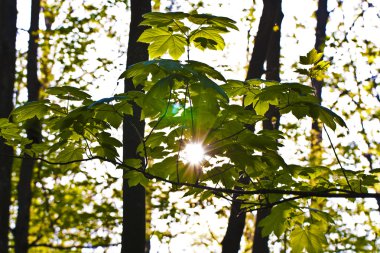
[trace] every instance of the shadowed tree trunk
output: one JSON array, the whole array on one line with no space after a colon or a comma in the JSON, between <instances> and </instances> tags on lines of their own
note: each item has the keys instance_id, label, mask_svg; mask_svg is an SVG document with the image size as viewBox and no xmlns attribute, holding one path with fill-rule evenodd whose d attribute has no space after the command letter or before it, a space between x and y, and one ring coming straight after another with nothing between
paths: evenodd
<instances>
[{"instance_id":1,"label":"shadowed tree trunk","mask_svg":"<svg viewBox=\"0 0 380 253\"><path fill-rule=\"evenodd\" d=\"M261 78L264 73L264 64L267 59L267 68L269 72L267 74L267 79L274 80L279 80L279 56L276 62L276 55L279 55L279 43L277 48L272 48L272 44L274 46L276 40L280 38L280 34L279 29L276 33L274 29L275 26L279 28L282 20L281 1L275 0L264 0L264 6L260 20L258 32L256 36L253 51L249 65L246 79ZM234 253L239 251L241 238L244 230L246 214L240 212L240 203L236 201L232 203L232 204L226 233L222 243L222 253ZM269 211L258 212L258 216L255 220L260 220L266 216ZM234 195L232 199L236 200L239 195ZM257 245L259 241L257 237L256 241ZM264 122L264 128L267 123ZM271 40L271 44L267 43ZM244 178L239 179L244 181Z\"/></svg>"},{"instance_id":2,"label":"shadowed tree trunk","mask_svg":"<svg viewBox=\"0 0 380 253\"><path fill-rule=\"evenodd\" d=\"M16 226L14 231L15 241L15 253L27 253L29 248L28 237L30 214L30 209L32 197L32 187L33 173L35 162L29 155L25 154L25 158L22 160L20 173L20 177L17 188L18 210L16 222ZM40 0L32 0L31 7L31 22L29 32L29 40L27 60L27 80L28 102L37 101L39 97L41 85L38 79L38 65L37 61L38 51L38 46L37 41L38 37L40 6ZM41 128L39 120L36 117L27 122L27 137L32 140L32 143L41 143Z\"/></svg>"},{"instance_id":3,"label":"shadowed tree trunk","mask_svg":"<svg viewBox=\"0 0 380 253\"><path fill-rule=\"evenodd\" d=\"M150 238L152 234L151 224L152 218L152 214L154 207L153 208L152 197L153 191L154 189L152 183L149 183L147 187L146 188L146 238L145 249L145 253L149 253L150 251L151 246L150 242Z\"/></svg>"},{"instance_id":4,"label":"shadowed tree trunk","mask_svg":"<svg viewBox=\"0 0 380 253\"><path fill-rule=\"evenodd\" d=\"M222 253L231 253L238 252L240 248L240 243L242 235L244 231L245 222L246 214L245 212L241 212L241 203L237 199L239 195L234 193L233 198L234 202L232 202L230 214L228 222L227 230L222 242ZM244 183L248 183L245 177L242 174L238 182Z\"/></svg>"},{"instance_id":5,"label":"shadowed tree trunk","mask_svg":"<svg viewBox=\"0 0 380 253\"><path fill-rule=\"evenodd\" d=\"M268 7L269 11L267 22L267 33L269 33L269 40L266 41L267 48L266 49L266 59L267 63L266 76L266 80L271 80L280 81L280 52L281 24L283 17L281 4L281 0L264 0L264 9ZM267 209L261 209L257 211L255 223L255 228L252 252L255 253L269 253L268 242L268 237L262 237L262 228L257 225L271 212L269 208ZM278 111L275 107L271 106L266 115L268 119L263 122L263 129L273 130L279 128L280 119L280 115Z\"/></svg>"},{"instance_id":6,"label":"shadowed tree trunk","mask_svg":"<svg viewBox=\"0 0 380 253\"><path fill-rule=\"evenodd\" d=\"M326 36L326 27L328 19L329 14L327 10L327 0L318 0L318 8L316 12L316 17L317 21L315 37L315 49L319 52L323 52ZM310 164L313 166L320 166L322 162L323 149L322 144L322 123L317 120L313 120L312 124L310 144L311 150L309 158ZM323 79L318 79L312 78L312 86L315 90L315 96L319 99L319 103L323 102L322 101L322 93ZM316 208L323 208L326 201L321 202L312 200L311 207Z\"/></svg>"},{"instance_id":7,"label":"shadowed tree trunk","mask_svg":"<svg viewBox=\"0 0 380 253\"><path fill-rule=\"evenodd\" d=\"M15 69L16 51L15 47L17 28L16 29L17 9L17 0L1 0L0 3L0 118L8 118L13 106L13 94L15 78ZM5 144L3 139L0 137L0 252L9 252L9 241L8 237L9 229L9 212L11 197L11 175L13 159L12 160L13 148Z\"/></svg>"},{"instance_id":8,"label":"shadowed tree trunk","mask_svg":"<svg viewBox=\"0 0 380 253\"><path fill-rule=\"evenodd\" d=\"M326 38L326 27L328 19L329 14L327 10L327 0L318 0L318 8L316 14L317 22L315 38L315 49L322 53L324 45ZM314 165L320 165L322 157L322 145L321 147L322 139L322 128L321 123L316 120L313 120L311 134L311 150L310 163ZM312 86L314 87L316 96L321 102L322 99L322 92L323 80L312 79Z\"/></svg>"},{"instance_id":9,"label":"shadowed tree trunk","mask_svg":"<svg viewBox=\"0 0 380 253\"><path fill-rule=\"evenodd\" d=\"M128 187L128 181L125 177L127 172L125 169L123 183L123 221L122 244L121 252L126 253L144 253L146 244L146 231L145 208L145 190L143 186L139 185L132 187ZM131 19L129 37L127 56L127 67L138 62L148 60L147 44L139 43L136 41L145 28L137 25L143 20L142 15L151 11L151 0L130 0ZM137 148L141 141L144 135L145 122L140 120L141 110L137 105L133 105L133 116L126 116L123 125L123 160L134 158L143 160L137 153ZM141 86L135 87L130 79L126 79L124 88L125 92L136 90L142 91Z\"/></svg>"}]
</instances>

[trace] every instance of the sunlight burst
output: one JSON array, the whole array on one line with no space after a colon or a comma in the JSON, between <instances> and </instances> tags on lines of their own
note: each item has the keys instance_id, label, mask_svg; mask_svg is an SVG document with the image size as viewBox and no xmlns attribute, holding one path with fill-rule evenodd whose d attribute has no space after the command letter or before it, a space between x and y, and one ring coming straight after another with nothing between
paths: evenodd
<instances>
[{"instance_id":1,"label":"sunlight burst","mask_svg":"<svg viewBox=\"0 0 380 253\"><path fill-rule=\"evenodd\" d=\"M203 160L205 155L205 151L201 143L188 143L183 151L183 159L188 163L192 165L199 165Z\"/></svg>"}]
</instances>

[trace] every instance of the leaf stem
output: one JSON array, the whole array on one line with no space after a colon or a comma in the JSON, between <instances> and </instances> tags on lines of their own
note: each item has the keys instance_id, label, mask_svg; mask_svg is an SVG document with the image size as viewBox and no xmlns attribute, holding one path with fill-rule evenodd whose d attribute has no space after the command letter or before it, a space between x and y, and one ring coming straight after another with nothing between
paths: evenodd
<instances>
[{"instance_id":1,"label":"leaf stem","mask_svg":"<svg viewBox=\"0 0 380 253\"><path fill-rule=\"evenodd\" d=\"M323 127L323 128L326 133L331 146L334 153L335 157L336 158L342 172L344 176L348 186L349 186L350 190L353 191L353 190L350 184L347 176L345 172L345 169L344 169L338 156L334 145L333 144L331 139L329 133L328 133L326 128L324 124Z\"/></svg>"}]
</instances>

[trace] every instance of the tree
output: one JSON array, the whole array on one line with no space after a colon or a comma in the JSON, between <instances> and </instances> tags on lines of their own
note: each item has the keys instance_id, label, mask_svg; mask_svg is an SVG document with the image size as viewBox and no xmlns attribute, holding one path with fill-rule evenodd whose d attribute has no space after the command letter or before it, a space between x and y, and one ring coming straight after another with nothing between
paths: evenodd
<instances>
[{"instance_id":1,"label":"tree","mask_svg":"<svg viewBox=\"0 0 380 253\"><path fill-rule=\"evenodd\" d=\"M260 78L266 72L266 80L280 81L279 75L280 41L280 29L282 18L281 5L281 1L272 1L263 1L263 8L259 26L251 58L248 69L247 80L255 78L256 79ZM236 200L232 205L226 235L223 241L223 252L238 252L240 245L240 241L243 231L245 220L245 213L240 210L240 203ZM258 225L260 221L268 215L268 209L260 209L257 213L255 227L253 252L269 252L267 242L269 237L262 237L261 233L261 229ZM263 128L269 130L278 129L279 123L279 112L272 106L266 115L269 120L264 121ZM274 127L272 124L272 118L275 118L276 123ZM264 68L264 64L267 60L267 68L265 72ZM247 109L253 109L252 107Z\"/></svg>"},{"instance_id":2,"label":"tree","mask_svg":"<svg viewBox=\"0 0 380 253\"><path fill-rule=\"evenodd\" d=\"M267 64L266 73L266 79L280 82L280 53L281 23L283 18L282 7L282 1L264 1L264 8L270 11L266 18L263 10L263 15L266 20L262 22L267 23L265 32L267 37L266 47L266 60ZM252 252L269 252L268 239L268 235L264 236L260 222L270 214L268 207L257 211L255 223L255 228ZM278 130L280 123L280 114L278 109L273 106L271 106L266 114L267 119L263 123L263 130Z\"/></svg>"},{"instance_id":3,"label":"tree","mask_svg":"<svg viewBox=\"0 0 380 253\"><path fill-rule=\"evenodd\" d=\"M25 158L22 160L19 180L17 188L18 192L18 212L16 222L16 226L14 230L15 244L15 252L28 252L29 246L28 237L30 217L30 209L32 198L32 188L33 172L35 168L35 160L27 154L25 154ZM27 80L28 102L37 101L39 100L41 85L38 79L38 65L37 60L38 52L38 45L37 45L39 21L40 9L40 0L32 0L31 13L31 23L29 31L29 44L27 62ZM39 120L36 118L31 118L26 124L28 138L34 143L37 144L41 142L41 128Z\"/></svg>"},{"instance_id":4,"label":"tree","mask_svg":"<svg viewBox=\"0 0 380 253\"><path fill-rule=\"evenodd\" d=\"M124 169L123 180L123 221L122 244L122 252L145 252L146 240L145 200L145 187L139 184L134 186L128 185L128 179L130 171ZM148 60L148 53L146 44L141 43L137 41L145 29L138 25L143 21L142 16L151 11L151 0L146 0L142 1L136 0L131 0L130 4L131 12L131 18L127 57L127 67L142 61ZM137 104L133 104L133 114L125 116L123 127L123 158L125 161L129 159L141 159L143 169L144 165L144 161L138 153L138 147L144 138L145 123L141 118L141 109ZM125 92L142 91L142 87L139 83L135 86L131 79L126 79L124 88Z\"/></svg>"},{"instance_id":5,"label":"tree","mask_svg":"<svg viewBox=\"0 0 380 253\"><path fill-rule=\"evenodd\" d=\"M0 2L0 25L2 28L0 32L0 118L8 118L13 107L13 93L15 77L15 71L16 51L15 47L17 28L16 30L17 8L16 9L17 1L13 0L6 0ZM4 137L0 137L0 152L1 156L0 169L0 252L8 252L9 217L9 212L11 197L11 179L13 148L6 144ZM4 123L2 120L1 125Z\"/></svg>"},{"instance_id":6,"label":"tree","mask_svg":"<svg viewBox=\"0 0 380 253\"><path fill-rule=\"evenodd\" d=\"M318 8L316 12L317 23L315 37L315 44L314 48L319 52L323 52L323 50L326 38L326 27L328 19L327 0L318 0ZM320 164L321 160L322 152L322 129L320 123L316 121L312 122L311 145L311 154L310 161L316 165ZM322 101L322 91L323 81L320 76L312 79L312 85L314 88L316 93L316 97Z\"/></svg>"},{"instance_id":7,"label":"tree","mask_svg":"<svg viewBox=\"0 0 380 253\"><path fill-rule=\"evenodd\" d=\"M86 171L85 166L52 166L39 161L34 168L32 194L30 214L29 231L25 229L28 224L24 219L29 212L23 207L16 222L15 214L11 218L18 228L12 230L19 240L20 236L19 230L24 230L23 236L29 232L29 248L37 247L36 251L43 250L42 247L56 248L90 247L117 245L116 241L110 242L114 234L118 234L112 229L121 221L120 214L111 220L110 213L115 214L115 209L112 203L116 200L104 200L101 204L93 202L89 197L94 198L99 186L91 176L87 176L86 183L75 182L74 178ZM110 63L101 57L95 60L91 59L91 63L100 63L89 67L89 49L95 44L92 36L106 33L107 38L113 38L113 31L104 29L104 26L113 24L112 15L105 14L115 3L104 4L101 8L95 8L92 4L87 2L81 5L81 16L77 17L77 8L73 9L71 5L78 4L73 1L59 2L42 1L46 28L33 33L33 37L39 37L38 43L39 49L38 60L40 80L44 87L59 85L79 85L84 88L87 80L78 79L78 70L87 77L100 74L94 72L107 67ZM23 82L30 76L37 81L37 77L29 67L37 67L36 63L23 67L27 53L21 48L18 57L17 87L27 86L29 90L29 104L37 103L31 101L30 97L36 97L38 92L38 85L29 85ZM28 180L24 173L28 171L23 167L18 187L20 197L18 203L25 208L28 198L24 197L28 190ZM49 137L44 136L41 143L34 142L28 146L49 145ZM100 225L108 233L94 236L94 232L86 232L98 230ZM25 123L25 127L32 125L38 126L38 119L32 119ZM91 204L94 210L90 212L84 208ZM34 163L30 158L25 160L24 165ZM15 182L19 170L15 170L14 177ZM74 213L82 219L72 219ZM16 103L23 103L22 98L18 100L16 96ZM63 181L72 176L68 184ZM62 69L58 76L56 71L57 68ZM88 15L98 17L92 20ZM48 186L54 180L54 187ZM31 130L27 130L21 134L27 134ZM91 245L84 244L91 240ZM44 153L46 159L50 154ZM26 153L27 158L32 154ZM74 232L73 228L81 232ZM80 191L81 197L77 196ZM121 37L123 32L119 31ZM108 185L109 189L114 187ZM16 201L13 207L16 208Z\"/></svg>"},{"instance_id":8,"label":"tree","mask_svg":"<svg viewBox=\"0 0 380 253\"><path fill-rule=\"evenodd\" d=\"M377 107L380 100L376 98L378 92L371 88L377 77L372 75L374 65L372 61L373 57L369 56L374 48L373 39L368 32L365 36L359 35L358 31L359 23L364 23L367 31L371 31L372 22L368 22L371 11L376 7L370 4L367 9L366 5L366 1L359 1L354 5L350 7L352 11L352 19L347 18L351 15L346 14L348 5L340 1L336 8L327 13L326 1L319 1L317 16L320 20L317 25L322 25L329 17L330 30L324 33L323 26L319 26L320 29L316 31L316 39L315 47L322 44L322 48L324 48L324 57L328 58L332 63L332 65L339 64L339 68L334 67L325 75L320 78L323 82L316 82L319 80L313 80L313 84L320 84L329 87L322 92L329 94L331 89L339 94L339 101L334 101L327 99L322 102L331 106L345 117L350 128L351 135L354 135L355 144L348 145L343 142L344 137L338 138L335 150L340 157L344 157L345 161L341 158L340 162L344 168L349 166L347 160L355 161L356 166L360 166L362 170L367 169L371 170L375 168L377 150L379 150L377 145L370 140L374 138L370 133L369 126L375 126L372 115L376 115L374 107ZM354 235L350 229L345 228L341 228L330 232L339 234L339 238L348 237L344 245L337 243L332 250L342 248L350 248L355 251L363 251L365 248L375 250L378 246L378 242L374 241L362 241ZM364 201L356 201L352 216L354 217L355 213L362 212L366 214L368 218L364 223L372 226L373 222L370 217L374 214L374 209L365 207L368 202ZM333 209L329 211L333 215L341 211L345 212L346 208L343 204L339 210ZM336 25L349 27L340 35ZM349 52L346 59L338 60L341 52ZM356 124L361 126L356 131L353 122L356 117L360 118ZM344 12L343 19L339 21L335 19L336 15ZM364 106L364 97L373 101ZM350 86L350 80L355 80L354 91ZM349 109L344 106L350 104L356 105ZM326 139L331 138L326 130ZM341 100L347 101L342 107ZM326 34L325 41L318 40L324 37ZM330 243L335 242L328 237ZM364 141L364 146L358 143ZM377 198L377 206L379 207L379 201ZM358 73L363 73L360 78ZM340 238L335 240L340 243Z\"/></svg>"}]
</instances>

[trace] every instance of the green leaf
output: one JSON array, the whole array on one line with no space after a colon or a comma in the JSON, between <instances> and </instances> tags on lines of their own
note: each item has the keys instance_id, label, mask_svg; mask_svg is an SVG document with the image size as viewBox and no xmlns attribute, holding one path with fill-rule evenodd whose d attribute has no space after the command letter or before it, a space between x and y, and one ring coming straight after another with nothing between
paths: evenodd
<instances>
[{"instance_id":1,"label":"green leaf","mask_svg":"<svg viewBox=\"0 0 380 253\"><path fill-rule=\"evenodd\" d=\"M343 127L347 127L343 119L338 115L326 107L320 106L319 109L319 119L329 127L333 130L335 130L336 126L336 123Z\"/></svg>"},{"instance_id":2,"label":"green leaf","mask_svg":"<svg viewBox=\"0 0 380 253\"><path fill-rule=\"evenodd\" d=\"M121 114L128 115L133 115L133 110L132 106L129 101L125 100L120 102L119 102L115 104L114 105L115 110L119 113Z\"/></svg>"},{"instance_id":3,"label":"green leaf","mask_svg":"<svg viewBox=\"0 0 380 253\"><path fill-rule=\"evenodd\" d=\"M325 231L321 230L315 225L311 225L304 228L298 226L294 228L290 235L290 244L292 248L292 252L297 253L301 253L305 248L308 253L316 253L323 252L323 245L327 243L325 236Z\"/></svg>"},{"instance_id":4,"label":"green leaf","mask_svg":"<svg viewBox=\"0 0 380 253\"><path fill-rule=\"evenodd\" d=\"M213 81L204 75L203 76L202 74L198 76L199 80L201 85L207 89L211 89L221 96L225 101L226 102L230 101L227 95L221 87Z\"/></svg>"},{"instance_id":5,"label":"green leaf","mask_svg":"<svg viewBox=\"0 0 380 253\"><path fill-rule=\"evenodd\" d=\"M102 132L98 134L97 133L98 140L101 145L108 145L114 147L121 147L122 145L122 143L120 141L113 137L111 137L111 134L107 132Z\"/></svg>"},{"instance_id":6,"label":"green leaf","mask_svg":"<svg viewBox=\"0 0 380 253\"><path fill-rule=\"evenodd\" d=\"M160 28L153 28L151 29L146 29L142 34L138 40L140 42L148 43L150 44L148 48L149 54L151 58L156 58L161 56L167 52L169 52L170 56L177 60L185 51L185 46L187 45L186 38L182 35L178 34L174 34L166 29Z\"/></svg>"},{"instance_id":7,"label":"green leaf","mask_svg":"<svg viewBox=\"0 0 380 253\"><path fill-rule=\"evenodd\" d=\"M146 117L153 117L158 115L164 113L166 109L170 92L173 82L174 76L169 76L160 80L155 84L153 86L147 93L144 99L143 105L143 109Z\"/></svg>"},{"instance_id":8,"label":"green leaf","mask_svg":"<svg viewBox=\"0 0 380 253\"><path fill-rule=\"evenodd\" d=\"M145 144L147 147L154 148L158 146L163 142L165 141L165 133L163 132L154 132L146 139L146 143Z\"/></svg>"},{"instance_id":9,"label":"green leaf","mask_svg":"<svg viewBox=\"0 0 380 253\"><path fill-rule=\"evenodd\" d=\"M335 223L333 219L330 214L317 209L310 208L309 210L311 211L310 213L313 218L314 219L321 222L328 224L333 224Z\"/></svg>"},{"instance_id":10,"label":"green leaf","mask_svg":"<svg viewBox=\"0 0 380 253\"><path fill-rule=\"evenodd\" d=\"M190 34L190 40L194 45L196 47L202 50L206 49L206 48L214 50L223 50L225 46L225 43L223 37L219 34L222 32L218 29L211 28L209 27L204 27L206 28L201 28L197 30L196 30Z\"/></svg>"},{"instance_id":11,"label":"green leaf","mask_svg":"<svg viewBox=\"0 0 380 253\"><path fill-rule=\"evenodd\" d=\"M221 17L215 16L208 14L193 14L188 17L188 18L190 22L200 25L210 25L213 27L224 29L230 28L238 31L238 27L234 24L237 23L233 20L225 17Z\"/></svg>"},{"instance_id":12,"label":"green leaf","mask_svg":"<svg viewBox=\"0 0 380 253\"><path fill-rule=\"evenodd\" d=\"M189 16L189 14L181 12L159 13L161 12L151 12L143 15L144 19L140 24L141 25L156 27L166 27L175 25L178 21L176 20L180 20L185 18Z\"/></svg>"},{"instance_id":13,"label":"green leaf","mask_svg":"<svg viewBox=\"0 0 380 253\"><path fill-rule=\"evenodd\" d=\"M164 59L159 59L151 61L156 63L159 68L163 69L166 73L177 73L184 74L183 71L184 73L183 65L178 60Z\"/></svg>"},{"instance_id":14,"label":"green leaf","mask_svg":"<svg viewBox=\"0 0 380 253\"><path fill-rule=\"evenodd\" d=\"M316 49L313 48L312 50L308 52L306 56L301 56L300 59L300 63L304 65L309 65L313 64L317 62L322 58L323 54L324 53L318 53Z\"/></svg>"},{"instance_id":15,"label":"green leaf","mask_svg":"<svg viewBox=\"0 0 380 253\"><path fill-rule=\"evenodd\" d=\"M34 143L33 145L32 143L32 148L31 148L34 153L39 154L43 154L44 152L49 150L51 146L45 143Z\"/></svg>"},{"instance_id":16,"label":"green leaf","mask_svg":"<svg viewBox=\"0 0 380 253\"><path fill-rule=\"evenodd\" d=\"M320 61L312 67L309 71L310 71L309 76L313 78L315 78L320 81L321 80L323 79L324 75L324 74L329 67L330 66L330 62L328 61Z\"/></svg>"},{"instance_id":17,"label":"green leaf","mask_svg":"<svg viewBox=\"0 0 380 253\"><path fill-rule=\"evenodd\" d=\"M286 203L278 205L271 209L271 213L270 214L260 221L259 226L263 228L262 231L262 236L268 236L273 232L279 238L284 232L287 227L288 227L287 220L291 211L292 206L288 203Z\"/></svg>"},{"instance_id":18,"label":"green leaf","mask_svg":"<svg viewBox=\"0 0 380 253\"><path fill-rule=\"evenodd\" d=\"M115 108L114 107L114 106L106 104L101 104L92 109L94 109L95 113L96 111L95 118L98 119L108 122L112 127L117 128L121 125L123 118L119 113L117 113Z\"/></svg>"},{"instance_id":19,"label":"green leaf","mask_svg":"<svg viewBox=\"0 0 380 253\"><path fill-rule=\"evenodd\" d=\"M172 157L167 157L163 160L159 162L154 163L148 170L151 174L165 178L169 178L171 176L176 176L176 173L177 163L179 163L178 158L177 156L170 156Z\"/></svg>"},{"instance_id":20,"label":"green leaf","mask_svg":"<svg viewBox=\"0 0 380 253\"><path fill-rule=\"evenodd\" d=\"M152 86L152 87L147 93L144 99L145 100L155 99L159 98L162 99L168 97L169 93L173 83L174 76L168 76L160 80Z\"/></svg>"},{"instance_id":21,"label":"green leaf","mask_svg":"<svg viewBox=\"0 0 380 253\"><path fill-rule=\"evenodd\" d=\"M255 114L254 111L245 109L243 106L234 104L230 104L232 105L229 105L225 108L224 113L229 113L224 117L227 117L232 120L236 120L242 123L247 124L253 125L259 121L263 120L266 118Z\"/></svg>"},{"instance_id":22,"label":"green leaf","mask_svg":"<svg viewBox=\"0 0 380 253\"><path fill-rule=\"evenodd\" d=\"M82 100L91 98L91 95L83 91L79 88L69 86L65 86L63 87L54 87L47 89L46 93L53 95L57 96L57 97L62 99L77 100Z\"/></svg>"},{"instance_id":23,"label":"green leaf","mask_svg":"<svg viewBox=\"0 0 380 253\"><path fill-rule=\"evenodd\" d=\"M209 89L204 83L193 83L190 87L190 95L192 102L192 108L188 108L183 112L182 116L186 116L186 122L185 126L193 129L195 135L197 135L192 138L196 138L201 135L205 135L214 124L217 116L220 109L218 101L218 97L213 90Z\"/></svg>"},{"instance_id":24,"label":"green leaf","mask_svg":"<svg viewBox=\"0 0 380 253\"><path fill-rule=\"evenodd\" d=\"M265 101L258 100L254 107L255 112L259 115L265 115L265 113L269 110L269 106L270 106L269 102Z\"/></svg>"},{"instance_id":25,"label":"green leaf","mask_svg":"<svg viewBox=\"0 0 380 253\"><path fill-rule=\"evenodd\" d=\"M19 107L12 111L12 113L11 113L14 118L16 122L20 122L36 117L39 119L41 119L47 114L48 110L48 108L46 104L45 105L46 101L32 101L34 102L29 102L24 105Z\"/></svg>"},{"instance_id":26,"label":"green leaf","mask_svg":"<svg viewBox=\"0 0 380 253\"><path fill-rule=\"evenodd\" d=\"M116 95L112 97L103 98L94 102L88 106L89 109L99 104L108 103L109 103L116 100L124 100L129 98L126 96Z\"/></svg>"},{"instance_id":27,"label":"green leaf","mask_svg":"<svg viewBox=\"0 0 380 253\"><path fill-rule=\"evenodd\" d=\"M140 172L136 171L128 171L126 174L125 178L128 179L128 186L131 187L135 186L139 184L140 184L145 187L146 187L148 183L148 179Z\"/></svg>"},{"instance_id":28,"label":"green leaf","mask_svg":"<svg viewBox=\"0 0 380 253\"><path fill-rule=\"evenodd\" d=\"M7 118L0 118L0 128L9 126L11 124Z\"/></svg>"},{"instance_id":29,"label":"green leaf","mask_svg":"<svg viewBox=\"0 0 380 253\"><path fill-rule=\"evenodd\" d=\"M246 92L247 90L243 81L235 80L227 80L227 83L222 85L221 86L228 95L230 97L241 96L246 95Z\"/></svg>"},{"instance_id":30,"label":"green leaf","mask_svg":"<svg viewBox=\"0 0 380 253\"><path fill-rule=\"evenodd\" d=\"M1 133L0 131L1 136L5 137L4 138L8 140L15 139L21 139L22 137L20 135L20 130L17 128L4 128L6 129L1 129Z\"/></svg>"},{"instance_id":31,"label":"green leaf","mask_svg":"<svg viewBox=\"0 0 380 253\"><path fill-rule=\"evenodd\" d=\"M295 71L296 72L303 75L309 76L310 75L310 71L306 69L297 68Z\"/></svg>"},{"instance_id":32,"label":"green leaf","mask_svg":"<svg viewBox=\"0 0 380 253\"><path fill-rule=\"evenodd\" d=\"M81 148L77 148L71 145L69 146L67 146L59 152L56 158L56 162L60 162L64 163L65 162L69 162L81 160L83 159L83 154L84 150Z\"/></svg>"},{"instance_id":33,"label":"green leaf","mask_svg":"<svg viewBox=\"0 0 380 253\"><path fill-rule=\"evenodd\" d=\"M298 83L281 83L278 87L283 88L285 89L294 91L301 95L314 95L314 88L309 86ZM275 86L270 86L273 87ZM269 87L268 88L269 90Z\"/></svg>"},{"instance_id":34,"label":"green leaf","mask_svg":"<svg viewBox=\"0 0 380 253\"><path fill-rule=\"evenodd\" d=\"M157 66L155 65L147 65L146 62L139 62L128 67L128 69L121 74L119 78L120 79L125 78L144 79L155 69L157 69Z\"/></svg>"},{"instance_id":35,"label":"green leaf","mask_svg":"<svg viewBox=\"0 0 380 253\"><path fill-rule=\"evenodd\" d=\"M184 68L189 70L194 73L201 73L206 75L214 79L216 79L222 81L226 81L222 74L210 66L204 63L196 61L190 61L192 60L186 62L188 63L185 66L184 64Z\"/></svg>"},{"instance_id":36,"label":"green leaf","mask_svg":"<svg viewBox=\"0 0 380 253\"><path fill-rule=\"evenodd\" d=\"M200 201L203 201L213 196L214 196L214 195L212 191L205 191L201 194L200 199Z\"/></svg>"},{"instance_id":37,"label":"green leaf","mask_svg":"<svg viewBox=\"0 0 380 253\"><path fill-rule=\"evenodd\" d=\"M142 163L141 159L134 159L130 158L132 159L127 159L122 162L127 166L130 167L137 169L140 169L142 167Z\"/></svg>"},{"instance_id":38,"label":"green leaf","mask_svg":"<svg viewBox=\"0 0 380 253\"><path fill-rule=\"evenodd\" d=\"M246 107L254 103L255 102L257 102L256 95L252 93L248 93L244 98L243 101L244 107Z\"/></svg>"}]
</instances>

